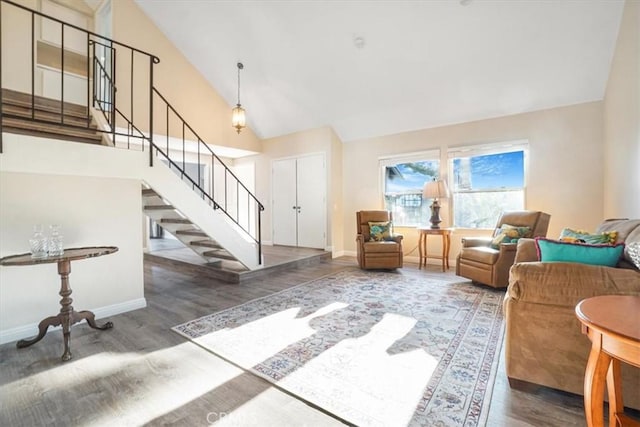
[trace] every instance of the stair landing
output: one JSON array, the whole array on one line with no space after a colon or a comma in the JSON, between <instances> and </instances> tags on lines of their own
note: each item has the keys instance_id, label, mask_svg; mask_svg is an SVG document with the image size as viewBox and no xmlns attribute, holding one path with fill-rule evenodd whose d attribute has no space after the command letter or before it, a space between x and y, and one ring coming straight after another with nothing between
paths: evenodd
<instances>
[{"instance_id":1,"label":"stair landing","mask_svg":"<svg viewBox=\"0 0 640 427\"><path fill-rule=\"evenodd\" d=\"M230 283L239 283L265 275L284 270L291 269L330 260L332 255L328 252L318 249L263 245L263 251L264 267L253 271L246 270L239 262L221 260L213 265L208 263L178 240L164 238L162 239L150 239L149 247L144 256L145 262L168 266L185 273L200 274Z\"/></svg>"}]
</instances>

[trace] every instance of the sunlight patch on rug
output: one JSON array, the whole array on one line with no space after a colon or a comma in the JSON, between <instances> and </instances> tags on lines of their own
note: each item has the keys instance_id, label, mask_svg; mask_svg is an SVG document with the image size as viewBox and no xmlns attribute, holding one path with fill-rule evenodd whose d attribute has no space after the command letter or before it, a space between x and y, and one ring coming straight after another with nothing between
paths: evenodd
<instances>
[{"instance_id":1,"label":"sunlight patch on rug","mask_svg":"<svg viewBox=\"0 0 640 427\"><path fill-rule=\"evenodd\" d=\"M372 426L410 425L421 426L480 426L486 420L503 334L501 307L503 292L474 286L467 282L437 280L415 272L394 273L347 270L174 327L174 330L214 353L265 378L282 388L354 424Z\"/></svg>"}]
</instances>

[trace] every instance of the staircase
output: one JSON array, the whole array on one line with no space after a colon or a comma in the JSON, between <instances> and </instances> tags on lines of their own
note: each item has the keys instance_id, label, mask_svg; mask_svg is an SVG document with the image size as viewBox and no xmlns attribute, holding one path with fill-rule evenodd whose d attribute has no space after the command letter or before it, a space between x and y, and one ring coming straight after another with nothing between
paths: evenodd
<instances>
[{"instance_id":1,"label":"staircase","mask_svg":"<svg viewBox=\"0 0 640 427\"><path fill-rule=\"evenodd\" d=\"M140 179L143 213L158 223L206 261L207 265L221 270L248 271L262 269L261 218L262 204L212 150L154 85L154 67L161 62L155 55L61 21L10 0L0 0L3 11L21 18L7 24L9 34L13 31L32 43L41 36L38 25L43 22L59 27L61 35L59 71L68 72L65 62L67 47L63 34L71 29L87 41L85 58L87 82L85 103L80 105L17 91L16 87L30 87L34 92L37 75L35 71L39 58L35 49L31 48L31 56L25 62L24 53L13 58L11 49L0 57L0 68L12 83L1 82L0 154L3 150L2 133L17 133L52 139L110 146L114 150L127 152L121 155L110 154L101 149L82 150L73 146L74 151L92 151L86 156L95 156L85 160L116 169L126 169L131 176ZM48 89L68 96L62 99L71 99L63 78L58 86ZM188 159L198 165L198 171L189 176ZM142 103L148 101L146 108L134 108L134 101ZM83 89L77 94L77 86L72 95L79 99L84 96ZM207 165L208 176L202 175L201 165ZM14 42L3 36L2 44ZM108 163L117 158L120 163ZM116 79L116 62L119 66Z\"/></svg>"},{"instance_id":2,"label":"staircase","mask_svg":"<svg viewBox=\"0 0 640 427\"><path fill-rule=\"evenodd\" d=\"M213 237L222 227L231 229L236 233L243 234L229 219L219 213L222 209L213 209L205 204L201 209L205 209L208 214L196 219L189 219L185 213L150 187L151 183L159 187L167 186L167 180L174 179L173 187L179 187L179 192L183 192L193 197L193 190L176 175L163 162L157 162L156 172L165 171L169 175L155 180L150 175L141 190L143 213L173 235L186 246L206 261L208 267L220 270L220 277L224 279L231 272L236 273L260 268L261 260L255 258L255 247L251 247L252 242L246 243L240 234L234 240L235 255L218 240ZM63 109L60 101L39 96L27 94L4 88L2 92L2 131L33 136L91 144L113 146L110 133L97 131L96 119L91 115L87 116L87 107L66 102ZM236 254L248 251L252 253L248 257ZM173 194L169 190L162 194ZM207 223L207 227L203 227L202 221ZM174 195L177 188L172 188ZM209 229L209 234L203 230Z\"/></svg>"},{"instance_id":3,"label":"staircase","mask_svg":"<svg viewBox=\"0 0 640 427\"><path fill-rule=\"evenodd\" d=\"M147 216L155 221L166 231L172 234L186 246L195 252L208 262L210 267L218 267L222 270L225 270L222 265L222 260L234 261L241 265L243 264L216 240L210 237L176 208L168 203L154 190L150 188L142 188L143 207L143 211ZM249 270L243 266L238 266L243 270Z\"/></svg>"},{"instance_id":4,"label":"staircase","mask_svg":"<svg viewBox=\"0 0 640 427\"><path fill-rule=\"evenodd\" d=\"M33 97L29 94L2 88L2 127L5 132L34 135L46 138L58 139L99 145L105 143L101 132L97 132L97 125L87 113L87 107L66 102L62 103L58 100L46 98L37 95Z\"/></svg>"}]
</instances>

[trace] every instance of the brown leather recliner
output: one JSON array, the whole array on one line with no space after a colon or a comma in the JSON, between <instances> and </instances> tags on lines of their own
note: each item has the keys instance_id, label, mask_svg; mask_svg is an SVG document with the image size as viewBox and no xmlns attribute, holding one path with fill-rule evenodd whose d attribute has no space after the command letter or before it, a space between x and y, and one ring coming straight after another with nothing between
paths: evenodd
<instances>
[{"instance_id":1,"label":"brown leather recliner","mask_svg":"<svg viewBox=\"0 0 640 427\"><path fill-rule=\"evenodd\" d=\"M456 274L476 282L498 288L507 287L509 279L509 270L515 259L517 243L501 243L498 250L491 247L492 237L462 238L462 249L457 257L456 268ZM493 236L497 234L501 226L506 224L519 227L530 227L531 235L525 237L545 237L549 226L550 215L539 211L513 211L503 213L497 223Z\"/></svg>"},{"instance_id":2,"label":"brown leather recliner","mask_svg":"<svg viewBox=\"0 0 640 427\"><path fill-rule=\"evenodd\" d=\"M356 213L357 219L357 257L360 268L365 269L389 269L402 268L403 262L402 235L392 235L393 240L385 241L370 241L370 235L369 222L381 222L392 221L392 213L388 211L374 210L376 211L359 211Z\"/></svg>"}]
</instances>

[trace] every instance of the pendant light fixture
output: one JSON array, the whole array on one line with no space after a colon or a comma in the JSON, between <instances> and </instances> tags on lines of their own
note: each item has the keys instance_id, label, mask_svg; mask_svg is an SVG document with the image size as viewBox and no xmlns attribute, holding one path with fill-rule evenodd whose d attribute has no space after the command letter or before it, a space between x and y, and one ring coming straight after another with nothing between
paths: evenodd
<instances>
[{"instance_id":1,"label":"pendant light fixture","mask_svg":"<svg viewBox=\"0 0 640 427\"><path fill-rule=\"evenodd\" d=\"M240 72L244 67L242 63L238 62L237 64L238 72L238 83L237 88L238 92L237 99L237 103L236 107L232 111L232 126L236 128L238 135L242 130L246 125L246 121L245 110L241 107L240 98Z\"/></svg>"}]
</instances>

